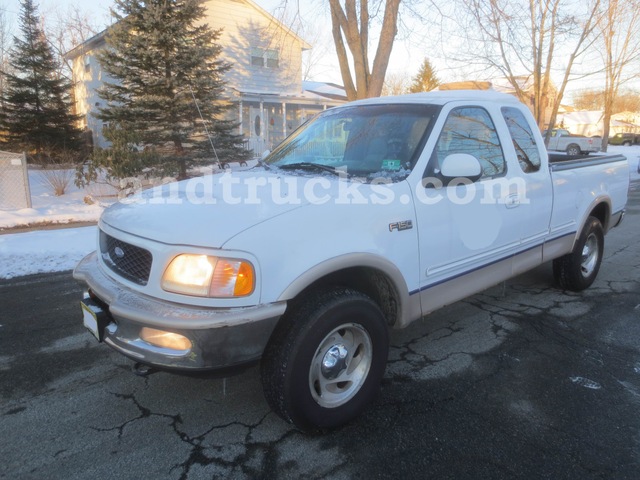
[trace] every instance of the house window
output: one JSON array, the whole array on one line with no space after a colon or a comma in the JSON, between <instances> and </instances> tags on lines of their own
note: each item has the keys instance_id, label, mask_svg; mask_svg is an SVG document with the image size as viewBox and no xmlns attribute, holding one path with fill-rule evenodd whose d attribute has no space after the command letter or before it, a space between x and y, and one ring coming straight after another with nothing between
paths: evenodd
<instances>
[{"instance_id":1,"label":"house window","mask_svg":"<svg viewBox=\"0 0 640 480\"><path fill-rule=\"evenodd\" d=\"M254 66L260 67L264 67L264 50L262 49L256 48L252 48L251 51L251 65Z\"/></svg>"},{"instance_id":2,"label":"house window","mask_svg":"<svg viewBox=\"0 0 640 480\"><path fill-rule=\"evenodd\" d=\"M90 72L91 70L91 57L87 55L88 56L84 56L84 66L85 72Z\"/></svg>"},{"instance_id":3,"label":"house window","mask_svg":"<svg viewBox=\"0 0 640 480\"><path fill-rule=\"evenodd\" d=\"M267 50L265 53L266 64L267 68L278 68L279 66L279 58L278 51L276 50Z\"/></svg>"},{"instance_id":4,"label":"house window","mask_svg":"<svg viewBox=\"0 0 640 480\"><path fill-rule=\"evenodd\" d=\"M279 54L278 50L272 49L264 49L253 47L251 50L251 65L256 67L279 68Z\"/></svg>"}]
</instances>

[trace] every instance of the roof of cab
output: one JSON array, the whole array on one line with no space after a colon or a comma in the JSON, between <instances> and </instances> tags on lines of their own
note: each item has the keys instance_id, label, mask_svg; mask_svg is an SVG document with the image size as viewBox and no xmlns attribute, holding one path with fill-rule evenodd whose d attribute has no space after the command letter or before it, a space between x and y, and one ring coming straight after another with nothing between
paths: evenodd
<instances>
[{"instance_id":1,"label":"roof of cab","mask_svg":"<svg viewBox=\"0 0 640 480\"><path fill-rule=\"evenodd\" d=\"M514 96L492 90L445 90L443 91L434 91L396 96L389 96L358 100L346 105L353 105L403 103L424 103L442 105L450 102L465 101L483 101L496 102L506 104L520 104L519 100Z\"/></svg>"}]
</instances>

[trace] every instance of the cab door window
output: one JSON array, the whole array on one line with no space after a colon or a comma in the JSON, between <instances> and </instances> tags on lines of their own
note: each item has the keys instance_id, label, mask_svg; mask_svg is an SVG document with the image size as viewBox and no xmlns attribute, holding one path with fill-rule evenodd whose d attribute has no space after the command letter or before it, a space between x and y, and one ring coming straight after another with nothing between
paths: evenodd
<instances>
[{"instance_id":1,"label":"cab door window","mask_svg":"<svg viewBox=\"0 0 640 480\"><path fill-rule=\"evenodd\" d=\"M448 116L433 153L428 171L427 176L438 175L443 159L452 154L461 153L472 155L478 159L482 168L481 179L497 177L506 174L506 162L495 126L489 114L485 109L478 107L460 107L452 110Z\"/></svg>"}]
</instances>

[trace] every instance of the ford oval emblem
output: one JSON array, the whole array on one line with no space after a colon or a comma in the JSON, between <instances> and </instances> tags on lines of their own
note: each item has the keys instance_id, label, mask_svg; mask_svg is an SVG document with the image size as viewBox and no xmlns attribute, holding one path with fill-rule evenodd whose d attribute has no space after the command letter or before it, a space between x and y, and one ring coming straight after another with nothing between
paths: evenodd
<instances>
[{"instance_id":1,"label":"ford oval emblem","mask_svg":"<svg viewBox=\"0 0 640 480\"><path fill-rule=\"evenodd\" d=\"M125 251L120 247L118 246L114 248L114 252L116 256L117 257L121 259L125 256Z\"/></svg>"}]
</instances>

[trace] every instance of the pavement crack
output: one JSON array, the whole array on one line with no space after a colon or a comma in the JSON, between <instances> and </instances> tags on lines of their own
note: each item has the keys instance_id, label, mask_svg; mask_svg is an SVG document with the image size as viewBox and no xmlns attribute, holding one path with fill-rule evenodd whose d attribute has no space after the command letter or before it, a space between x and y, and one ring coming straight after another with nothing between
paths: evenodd
<instances>
[{"instance_id":1,"label":"pavement crack","mask_svg":"<svg viewBox=\"0 0 640 480\"><path fill-rule=\"evenodd\" d=\"M171 421L181 421L179 415L175 416L171 415L154 413L149 409L140 404L140 403L136 398L134 394L129 394L113 393L115 397L125 400L130 400L136 407L140 413L138 416L127 420L121 424L114 427L108 428L90 427L96 431L103 432L118 431L118 439L121 439L124 433L125 428L129 425L145 418L148 418L152 416L156 416L173 419Z\"/></svg>"},{"instance_id":2,"label":"pavement crack","mask_svg":"<svg viewBox=\"0 0 640 480\"><path fill-rule=\"evenodd\" d=\"M262 426L267 418L274 414L269 410L257 422L249 423L237 421L219 425L215 425L199 435L191 437L182 432L176 431L183 441L191 445L191 451L186 460L172 467L171 471L180 470L180 480L187 480L193 467L214 465L230 471L237 466L241 469L243 474L250 478L271 478L276 476L283 466L279 462L277 446L292 436L302 434L294 429L289 429L276 439L260 441L254 440L255 430ZM217 431L221 431L235 427L248 429L242 441L227 442L223 445L213 444L207 444L207 437ZM227 459L223 458L225 450L237 448L240 453L235 454ZM251 467L251 460L257 458L261 452L264 456L257 467Z\"/></svg>"}]
</instances>

